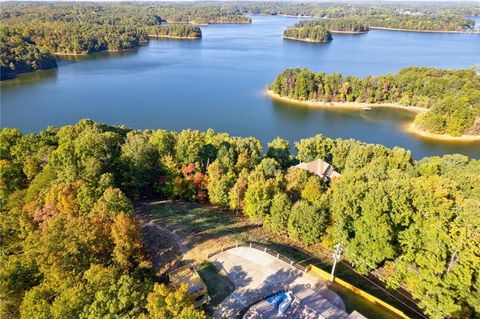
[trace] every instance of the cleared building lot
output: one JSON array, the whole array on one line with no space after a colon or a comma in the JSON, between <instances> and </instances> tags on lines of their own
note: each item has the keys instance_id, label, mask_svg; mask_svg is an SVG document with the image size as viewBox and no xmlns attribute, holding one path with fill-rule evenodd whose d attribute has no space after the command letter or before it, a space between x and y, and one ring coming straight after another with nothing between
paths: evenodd
<instances>
[{"instance_id":1,"label":"cleared building lot","mask_svg":"<svg viewBox=\"0 0 480 319\"><path fill-rule=\"evenodd\" d=\"M326 284L277 258L257 249L248 247L236 247L214 255L210 259L220 270L225 272L236 288L234 292L223 301L214 315L215 318L235 318L243 315L247 309L251 307L245 316L249 318L271 318L278 317L276 310L268 303L261 300L281 290L291 290L295 296L295 301L287 313L279 318L295 318L300 312L311 313L304 318L346 318L350 316L344 311L345 307L341 299L333 292L327 288Z\"/></svg>"}]
</instances>

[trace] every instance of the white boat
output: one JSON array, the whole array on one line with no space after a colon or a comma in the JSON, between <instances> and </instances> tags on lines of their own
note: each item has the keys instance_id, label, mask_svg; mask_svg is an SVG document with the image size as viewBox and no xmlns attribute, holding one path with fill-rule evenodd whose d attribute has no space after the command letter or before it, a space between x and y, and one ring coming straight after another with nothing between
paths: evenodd
<instances>
[{"instance_id":1,"label":"white boat","mask_svg":"<svg viewBox=\"0 0 480 319\"><path fill-rule=\"evenodd\" d=\"M369 107L364 107L363 110L364 110L368 111L372 109Z\"/></svg>"}]
</instances>

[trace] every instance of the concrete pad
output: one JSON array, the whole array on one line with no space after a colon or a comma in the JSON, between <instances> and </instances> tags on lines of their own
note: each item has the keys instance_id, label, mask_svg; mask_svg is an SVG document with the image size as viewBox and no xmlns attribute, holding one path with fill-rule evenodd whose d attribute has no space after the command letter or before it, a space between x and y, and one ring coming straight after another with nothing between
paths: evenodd
<instances>
[{"instance_id":1,"label":"concrete pad","mask_svg":"<svg viewBox=\"0 0 480 319\"><path fill-rule=\"evenodd\" d=\"M228 313L230 318L242 308L248 307L269 295L283 289L291 290L297 298L298 303L304 305L327 318L345 318L349 315L345 311L345 307L342 300L322 282L316 278L265 252L254 248L246 247L237 247L225 251L209 258L219 269L223 269L237 289L220 306L216 318L222 318L222 313ZM258 305L263 312L272 315L272 309L268 309L268 303L264 302Z\"/></svg>"}]
</instances>

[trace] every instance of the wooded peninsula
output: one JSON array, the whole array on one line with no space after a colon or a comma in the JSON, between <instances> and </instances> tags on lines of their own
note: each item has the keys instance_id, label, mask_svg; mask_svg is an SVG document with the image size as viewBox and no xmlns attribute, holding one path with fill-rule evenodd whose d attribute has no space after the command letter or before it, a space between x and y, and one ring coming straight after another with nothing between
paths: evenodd
<instances>
[{"instance_id":1,"label":"wooded peninsula","mask_svg":"<svg viewBox=\"0 0 480 319\"><path fill-rule=\"evenodd\" d=\"M150 35L157 37L168 37L182 39L201 38L200 27L188 24L230 23L251 23L251 19L242 14L218 5L202 6L150 4L145 3L137 4L82 3L78 4L66 3L17 3L9 2L0 4L1 11L0 36L2 47L0 57L1 79L8 79L20 73L56 67L55 55L84 55L101 51L117 51L135 48L148 42Z\"/></svg>"},{"instance_id":2,"label":"wooded peninsula","mask_svg":"<svg viewBox=\"0 0 480 319\"><path fill-rule=\"evenodd\" d=\"M202 37L201 29L197 26L192 25L188 24L172 24L168 25L157 26L149 29L148 34L149 37L166 38L194 39L198 39Z\"/></svg>"},{"instance_id":3,"label":"wooded peninsula","mask_svg":"<svg viewBox=\"0 0 480 319\"><path fill-rule=\"evenodd\" d=\"M306 69L288 69L282 72L271 84L269 88L274 94L300 102L324 102L333 104L338 103L356 103L379 104L397 103L402 106L409 107L413 106L424 108L426 112L420 112L414 120L414 124L417 128L433 134L444 134L456 137L464 135L480 136L480 76L475 69L465 70L445 70L423 67L411 67L402 69L396 74L389 74L377 76L369 76L363 79L353 76L347 76L336 73L326 74L322 72L314 73Z\"/></svg>"},{"instance_id":4,"label":"wooded peninsula","mask_svg":"<svg viewBox=\"0 0 480 319\"><path fill-rule=\"evenodd\" d=\"M159 318L159 312L168 318L206 318L201 310L195 310L184 289L176 291L156 282L132 208L132 202L142 198L160 198L209 203L223 209L213 214L240 213L253 222L263 225L265 230L299 245L317 245L317 250L343 242L346 260L358 273L380 272L386 285L408 289L429 318L474 318L480 311L478 300L480 221L480 162L461 155L449 155L413 160L409 150L340 139L334 140L320 135L295 142L296 155L291 153L290 142L280 138L272 140L264 153L258 139L234 137L226 133L204 132L189 129L179 132L160 130L135 130L83 120L76 124L57 128L50 127L37 134L23 134L17 129L3 128L0 132L0 265L0 316L7 318L97 318L102 317ZM329 162L342 176L330 182L305 170L294 167L298 162L308 162L317 159Z\"/></svg>"}]
</instances>

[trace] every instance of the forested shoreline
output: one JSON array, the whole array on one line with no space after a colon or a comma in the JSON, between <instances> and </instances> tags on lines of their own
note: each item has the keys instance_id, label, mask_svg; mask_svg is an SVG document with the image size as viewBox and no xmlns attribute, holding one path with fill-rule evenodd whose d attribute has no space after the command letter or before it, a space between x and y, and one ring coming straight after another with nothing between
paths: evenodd
<instances>
[{"instance_id":1,"label":"forested shoreline","mask_svg":"<svg viewBox=\"0 0 480 319\"><path fill-rule=\"evenodd\" d=\"M321 26L323 27L331 32L342 32L361 33L369 31L369 27L367 24L363 23L357 19L353 18L340 18L338 19L330 19L310 20L306 20L298 22L292 27L296 27L294 28L309 27Z\"/></svg>"},{"instance_id":2,"label":"forested shoreline","mask_svg":"<svg viewBox=\"0 0 480 319\"><path fill-rule=\"evenodd\" d=\"M347 76L336 73L326 74L322 72L314 73L306 69L286 69L273 81L269 87L274 93L282 97L287 97L297 101L346 102L378 104L387 103L397 103L404 106L415 106L424 108L428 110L417 115L414 122L417 127L427 132L454 136L471 135L480 135L479 119L480 115L480 77L476 70L445 70L423 67L410 67L401 70L396 74L389 74L378 76L369 76L363 79L353 76Z\"/></svg>"},{"instance_id":3,"label":"forested shoreline","mask_svg":"<svg viewBox=\"0 0 480 319\"><path fill-rule=\"evenodd\" d=\"M284 31L283 36L286 39L292 39L309 42L324 43L328 42L332 40L332 36L330 32L325 27L321 26L306 26L304 27L292 27L288 28Z\"/></svg>"},{"instance_id":4,"label":"forested shoreline","mask_svg":"<svg viewBox=\"0 0 480 319\"><path fill-rule=\"evenodd\" d=\"M237 6L241 12L266 15L279 15L328 19L340 21L353 19L361 23L373 27L380 27L416 31L454 31L458 32L467 31L473 31L474 21L464 17L469 16L480 16L480 6L472 2L466 2L457 4L451 3L436 3L420 2L414 3L386 2L381 4L375 3L304 3L300 4L290 3L241 3Z\"/></svg>"},{"instance_id":5,"label":"forested shoreline","mask_svg":"<svg viewBox=\"0 0 480 319\"><path fill-rule=\"evenodd\" d=\"M480 276L476 261L479 257L480 162L461 155L450 155L413 160L410 152L401 148L390 149L380 145L367 144L353 140L331 139L320 135L295 142L296 154L290 154L290 143L278 137L269 143L265 153L258 139L233 137L226 133L204 132L189 129L179 132L160 130L132 130L122 126L111 126L83 120L74 125L47 129L37 134L21 134L18 130L5 128L0 131L1 193L0 233L1 243L0 295L2 316L30 318L43 316L48 318L118 316L154 318L155 311L167 311L162 301L169 293L167 288L154 283L149 262L144 256L136 222L132 213L131 200L150 196L202 202L243 213L249 219L300 245L319 245L331 247L340 241L344 246L346 258L362 275L381 267L386 284L407 289L430 318L472 318L480 312L478 281ZM310 161L318 158L329 161L342 176L330 184L317 176L292 166L301 161ZM185 296L180 293L181 311L194 312ZM188 318L203 318L199 311Z\"/></svg>"},{"instance_id":6,"label":"forested shoreline","mask_svg":"<svg viewBox=\"0 0 480 319\"><path fill-rule=\"evenodd\" d=\"M148 37L156 37L160 38L164 37L177 38L181 39L184 38L188 39L192 38L197 39L202 37L201 29L197 26L195 26L188 24L172 24L168 25L164 25L156 27L152 27L148 32Z\"/></svg>"},{"instance_id":7,"label":"forested shoreline","mask_svg":"<svg viewBox=\"0 0 480 319\"><path fill-rule=\"evenodd\" d=\"M198 31L192 29L187 31L183 29L185 24L196 24L251 23L251 18L245 14L253 14L309 16L322 18L321 22L301 22L296 27L287 29L283 35L287 38L317 42L327 42L331 39L330 32L362 33L371 28L381 28L416 31L461 32L472 30L474 21L463 17L467 15L480 15L480 8L474 6L449 4L409 5L389 3L378 5L354 4L332 4L308 3L300 5L291 3L245 2L235 2L221 5L214 3L180 3L176 4L132 3L55 3L33 2L26 3L4 2L0 4L1 11L0 15L2 34L0 39L6 48L0 56L2 79L6 79L21 73L57 67L53 55L84 55L100 51L115 51L133 49L149 41L148 34L164 33L187 34L186 38L198 38ZM174 31L166 28L158 28L165 22L183 25ZM184 35L167 35L181 39ZM14 53L23 51L22 58Z\"/></svg>"},{"instance_id":8,"label":"forested shoreline","mask_svg":"<svg viewBox=\"0 0 480 319\"><path fill-rule=\"evenodd\" d=\"M17 74L39 70L44 70L58 67L55 58L46 48L36 46L32 39L6 28L0 28L0 41L2 48L0 54L0 80L10 79Z\"/></svg>"},{"instance_id":9,"label":"forested shoreline","mask_svg":"<svg viewBox=\"0 0 480 319\"><path fill-rule=\"evenodd\" d=\"M316 20L306 20L298 22L284 31L284 38L312 42L324 43L333 39L330 33L344 33L357 34L366 33L373 29L380 30L384 30L441 33L467 33L480 34L480 30L473 31L473 22L460 17L454 17L450 16L446 17L417 16L411 15L387 15L378 16L352 16L337 18L323 18Z\"/></svg>"},{"instance_id":10,"label":"forested shoreline","mask_svg":"<svg viewBox=\"0 0 480 319\"><path fill-rule=\"evenodd\" d=\"M202 5L188 6L181 4L161 4L145 3L133 4L83 3L79 4L67 3L44 3L40 2L24 3L7 2L0 4L1 31L0 38L3 48L0 58L2 80L13 77L17 74L56 67L55 55L84 55L101 51L116 51L132 49L148 42L150 35L180 38L201 38L201 31L199 27L191 24L227 23L251 23L251 19L231 9L216 5Z\"/></svg>"}]
</instances>

